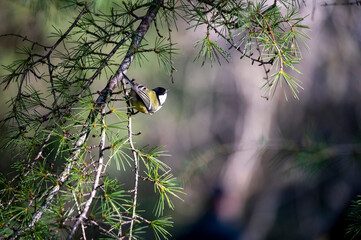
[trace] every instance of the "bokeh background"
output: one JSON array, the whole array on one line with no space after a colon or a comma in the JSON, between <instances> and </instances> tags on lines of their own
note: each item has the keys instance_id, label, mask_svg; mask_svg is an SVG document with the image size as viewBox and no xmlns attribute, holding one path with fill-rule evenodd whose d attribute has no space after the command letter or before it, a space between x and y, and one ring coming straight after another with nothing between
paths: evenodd
<instances>
[{"instance_id":1,"label":"bokeh background","mask_svg":"<svg viewBox=\"0 0 361 240\"><path fill-rule=\"evenodd\" d=\"M313 0L301 5L302 15L308 15L305 24L310 26L308 45L310 49L302 53L304 58L298 67L303 74L297 76L303 83L304 90L299 93L300 100L290 99L286 101L282 91L278 91L273 99L268 101L262 97L263 68L252 64L246 59L239 59L238 53L232 52L232 60L228 63L201 66L201 62L194 62L197 52L192 43L205 36L205 29L187 30L187 24L180 20L178 24L178 31L173 31L173 38L182 54L176 56L175 62L174 85L161 68L157 68L152 60L140 66L132 65L127 74L150 87L162 86L170 89L167 102L163 108L153 116L137 115L135 119L135 131L142 131L136 139L138 145L162 146L172 156L162 159L170 165L184 188L183 202L175 199L175 210L166 213L174 217L175 227L170 230L175 239L238 239L242 240L287 239L323 240L330 239L345 239L345 228L349 222L347 216L350 204L361 192L360 164L361 156L361 26L360 21L361 7L354 5L321 6L321 1ZM0 3L0 33L20 33L40 42L52 43L48 37L53 25L66 28L68 22L63 19L73 13L63 11L50 4L43 5L43 11L33 11L38 7L27 1L2 1ZM6 64L16 59L16 48L22 45L21 39L0 37L0 64ZM152 208L154 200L151 186L141 182L142 195L140 199L142 206ZM0 90L0 112L2 117L8 111L6 101L16 92L14 87L6 91ZM4 153L1 157L1 171L9 171L10 157ZM128 179L124 172L108 172L122 179ZM105 82L96 82L94 88L102 89Z\"/></svg>"}]
</instances>

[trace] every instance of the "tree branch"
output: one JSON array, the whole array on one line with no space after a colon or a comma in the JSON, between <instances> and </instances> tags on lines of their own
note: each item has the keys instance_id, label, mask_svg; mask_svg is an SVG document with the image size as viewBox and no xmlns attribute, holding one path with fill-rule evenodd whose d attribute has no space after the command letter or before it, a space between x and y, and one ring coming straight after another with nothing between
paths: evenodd
<instances>
[{"instance_id":1,"label":"tree branch","mask_svg":"<svg viewBox=\"0 0 361 240\"><path fill-rule=\"evenodd\" d=\"M79 225L82 224L87 217L87 214L95 196L98 188L100 180L100 176L103 170L104 154L104 150L106 134L106 126L104 118L105 113L105 109L107 104L105 103L102 110L102 121L101 140L99 146L99 154L98 167L97 167L95 180L93 185L93 189L89 198L86 203L82 213L81 214L78 218L74 226L73 227L71 232L67 239L70 240L74 235Z\"/></svg>"},{"instance_id":2,"label":"tree branch","mask_svg":"<svg viewBox=\"0 0 361 240\"><path fill-rule=\"evenodd\" d=\"M10 33L8 34L4 34L0 35L0 37L6 37L11 36L20 38L24 41L28 41L28 42L32 43L32 45L31 49L35 48L34 47L34 46L38 46L44 49L44 50L48 50L46 49L51 48L51 46L47 46L35 41L28 39L28 37L27 36L23 36L19 34Z\"/></svg>"},{"instance_id":3,"label":"tree branch","mask_svg":"<svg viewBox=\"0 0 361 240\"><path fill-rule=\"evenodd\" d=\"M140 46L141 42L148 30L159 9L159 6L164 2L161 0L156 0L155 4L151 5L139 26L133 34L130 34L117 44L110 53L103 63L90 79L84 89L89 86L90 86L94 79L99 75L101 70L119 48L126 41L132 36L133 36L132 42L115 76L108 81L106 88L103 89L95 104L94 104L97 110L100 104L102 104L101 111L105 109L106 98L117 86L123 78L121 73L126 71L128 69L134 58L135 50ZM34 217L30 229L39 220L45 209L47 209L53 198L60 188L58 184L52 190L44 205ZM90 113L89 124L83 128L88 129L81 136L75 146L80 147L85 142L89 134L91 122L95 119L96 113ZM63 183L67 178L74 161L78 156L81 149L77 149L72 160L68 164L62 174L60 179ZM77 227L86 217L86 213L80 216L76 224L73 228L71 235L73 235ZM137 158L133 152L134 161L137 162ZM130 140L130 144L134 150L133 142ZM133 222L132 220L130 232L132 229ZM136 197L132 200L136 203ZM88 201L91 204L90 197ZM133 209L135 215L135 206ZM132 134L130 134L130 139L131 139Z\"/></svg>"},{"instance_id":4,"label":"tree branch","mask_svg":"<svg viewBox=\"0 0 361 240\"><path fill-rule=\"evenodd\" d=\"M135 54L141 43L145 35L150 27L152 22L155 18L160 6L163 4L163 0L155 0L153 5L150 6L147 12L142 21L134 33L132 42L123 60L114 77L108 82L107 87L103 90L109 91L113 91L119 84L123 78L122 72L125 73L134 59Z\"/></svg>"},{"instance_id":5,"label":"tree branch","mask_svg":"<svg viewBox=\"0 0 361 240\"><path fill-rule=\"evenodd\" d=\"M133 137L132 130L132 120L130 112L131 111L129 107L128 108L128 133L129 141L131 149L133 155L134 163L134 171L135 176L134 185L133 202L132 206L133 208L132 213L132 217L130 225L129 238L129 240L131 240L132 239L133 227L136 214L136 209L138 190L139 171L138 160L138 155L136 150L135 149L134 144L132 140L132 135Z\"/></svg>"}]
</instances>

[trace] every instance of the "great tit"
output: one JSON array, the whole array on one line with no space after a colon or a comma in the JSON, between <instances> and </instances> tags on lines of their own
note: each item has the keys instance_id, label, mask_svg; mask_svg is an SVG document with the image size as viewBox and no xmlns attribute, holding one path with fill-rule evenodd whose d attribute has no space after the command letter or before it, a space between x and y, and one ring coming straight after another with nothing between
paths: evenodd
<instances>
[{"instance_id":1,"label":"great tit","mask_svg":"<svg viewBox=\"0 0 361 240\"><path fill-rule=\"evenodd\" d=\"M152 114L159 110L161 108L165 101L167 97L167 92L168 90L161 87L154 88L153 90L147 89L147 88L132 81L123 73L122 73L124 77L130 85L131 86L130 97L130 102L134 108L140 112L147 114Z\"/></svg>"}]
</instances>

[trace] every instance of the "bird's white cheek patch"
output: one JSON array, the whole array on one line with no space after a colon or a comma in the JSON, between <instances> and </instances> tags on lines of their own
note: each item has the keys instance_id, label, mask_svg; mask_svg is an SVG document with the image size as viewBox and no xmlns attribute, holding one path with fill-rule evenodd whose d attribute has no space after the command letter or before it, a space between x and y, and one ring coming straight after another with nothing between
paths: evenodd
<instances>
[{"instance_id":1,"label":"bird's white cheek patch","mask_svg":"<svg viewBox=\"0 0 361 240\"><path fill-rule=\"evenodd\" d=\"M159 97L160 105L163 105L167 97L167 94L163 94L165 95L160 95Z\"/></svg>"}]
</instances>

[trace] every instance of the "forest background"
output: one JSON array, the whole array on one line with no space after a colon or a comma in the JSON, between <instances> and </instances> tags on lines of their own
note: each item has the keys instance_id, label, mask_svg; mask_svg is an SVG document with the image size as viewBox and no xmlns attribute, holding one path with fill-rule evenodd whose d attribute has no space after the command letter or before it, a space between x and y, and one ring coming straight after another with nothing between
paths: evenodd
<instances>
[{"instance_id":1,"label":"forest background","mask_svg":"<svg viewBox=\"0 0 361 240\"><path fill-rule=\"evenodd\" d=\"M324 3L319 1L309 1L300 4L300 10L307 18L303 24L309 26L307 45L310 50L302 49L303 59L297 67L302 73L296 77L302 81L303 90L299 92L299 100L290 97L286 100L282 89L278 89L272 99L266 100L260 87L264 80L264 69L246 59L241 59L231 49L232 61L202 65L202 61L194 61L198 53L193 43L204 36L205 30L186 30L189 25L179 19L178 28L172 32L172 37L181 54L174 56L174 84L150 56L149 62L131 67L127 75L148 86L162 86L169 89L167 102L161 110L152 116L138 114L134 118L134 132L141 132L140 136L135 137L138 145L166 146L164 148L171 156L161 159L171 166L186 194L181 196L184 201L174 200L175 210L166 209L166 215L173 215L174 227L169 230L175 239L188 238L187 232L195 238L192 228L199 230L204 226L219 226L219 231L226 237L229 233L230 239L343 239L352 222L350 207L361 191L360 166L361 114L360 100L361 88L361 26L359 22L361 7L357 4L345 4L341 1ZM27 1L0 1L0 34L13 33L21 34L37 42L47 42L54 25L60 28L68 26L69 17L78 15L76 11L57 9L56 5L47 4L40 7ZM22 39L3 36L0 40L0 64L5 65L17 59L16 50L23 43ZM4 116L9 110L6 102L17 92L16 84L0 93L0 115ZM152 195L153 189L140 186L140 200L143 208L152 210L155 199ZM3 173L10 171L10 157L12 153L2 149L0 165ZM130 181L131 172L120 172L110 168L107 173L125 181ZM101 89L104 83L97 81L92 87ZM6 134L6 128L1 128L2 134ZM203 234L213 234L208 229ZM228 45L219 41L222 46ZM214 217L214 222L208 220Z\"/></svg>"}]
</instances>

